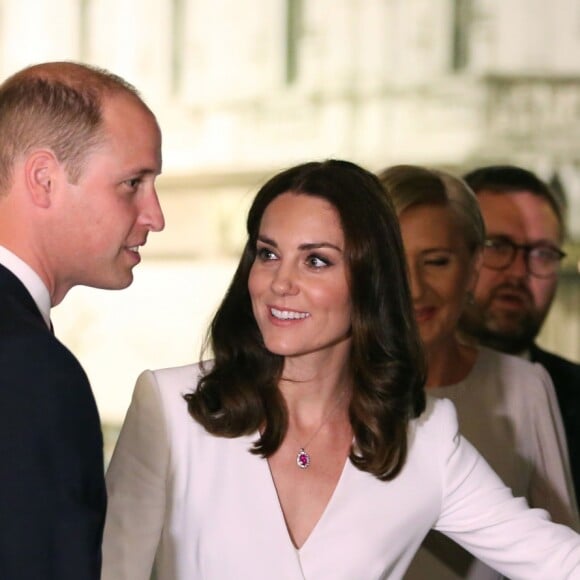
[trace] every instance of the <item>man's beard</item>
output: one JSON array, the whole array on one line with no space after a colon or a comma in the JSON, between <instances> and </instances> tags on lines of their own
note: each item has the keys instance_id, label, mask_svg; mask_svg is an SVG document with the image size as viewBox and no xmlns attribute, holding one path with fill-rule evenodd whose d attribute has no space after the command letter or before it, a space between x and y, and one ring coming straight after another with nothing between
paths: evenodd
<instances>
[{"instance_id":1,"label":"man's beard","mask_svg":"<svg viewBox=\"0 0 580 580\"><path fill-rule=\"evenodd\" d=\"M466 306L459 322L460 331L467 335L475 338L481 345L510 354L520 354L531 346L539 332L542 322L541 318L532 308L533 303L530 296L530 307L516 312L505 311L494 309L491 305L491 299L484 305L473 303Z\"/></svg>"}]
</instances>

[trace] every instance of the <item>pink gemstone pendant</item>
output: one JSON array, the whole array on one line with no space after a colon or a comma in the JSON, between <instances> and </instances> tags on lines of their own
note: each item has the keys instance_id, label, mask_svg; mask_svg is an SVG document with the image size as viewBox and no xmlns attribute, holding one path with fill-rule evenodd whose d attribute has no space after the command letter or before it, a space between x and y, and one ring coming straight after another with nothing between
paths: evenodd
<instances>
[{"instance_id":1,"label":"pink gemstone pendant","mask_svg":"<svg viewBox=\"0 0 580 580\"><path fill-rule=\"evenodd\" d=\"M301 448L297 454L296 458L296 462L299 468L303 469L307 469L309 467L311 460L309 454L303 449L305 448Z\"/></svg>"}]
</instances>

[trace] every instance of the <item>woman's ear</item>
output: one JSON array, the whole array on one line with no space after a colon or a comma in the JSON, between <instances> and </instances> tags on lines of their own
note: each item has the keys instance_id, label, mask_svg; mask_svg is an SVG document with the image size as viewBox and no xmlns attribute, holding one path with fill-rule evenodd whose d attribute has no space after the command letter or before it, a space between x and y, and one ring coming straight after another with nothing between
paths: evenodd
<instances>
[{"instance_id":1,"label":"woman's ear","mask_svg":"<svg viewBox=\"0 0 580 580\"><path fill-rule=\"evenodd\" d=\"M36 150L28 155L24 164L24 179L30 198L35 205L42 208L47 208L51 205L56 184L60 170L60 164L51 150Z\"/></svg>"}]
</instances>

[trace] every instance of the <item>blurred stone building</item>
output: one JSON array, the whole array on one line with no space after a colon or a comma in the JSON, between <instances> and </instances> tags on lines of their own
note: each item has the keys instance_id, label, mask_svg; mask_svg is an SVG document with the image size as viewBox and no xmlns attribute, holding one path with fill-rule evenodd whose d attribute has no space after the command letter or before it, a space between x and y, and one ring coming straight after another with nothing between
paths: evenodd
<instances>
[{"instance_id":1,"label":"blurred stone building","mask_svg":"<svg viewBox=\"0 0 580 580\"><path fill-rule=\"evenodd\" d=\"M243 238L245 209L262 179L284 167L306 160L333 157L349 158L376 171L398 161L441 166L460 172L488 162L513 162L533 169L561 190L568 203L570 236L580 242L580 3L569 0L0 0L0 75L4 77L27 64L47 60L79 60L108 68L135 83L158 116L164 135L164 173L158 184L167 220L165 232L151 236L133 286L121 294L78 288L54 311L58 333L84 363L91 378L105 422L121 422L138 371L197 360L206 324L231 276ZM570 244L566 273L540 342L580 362L580 299L577 246Z\"/></svg>"}]
</instances>

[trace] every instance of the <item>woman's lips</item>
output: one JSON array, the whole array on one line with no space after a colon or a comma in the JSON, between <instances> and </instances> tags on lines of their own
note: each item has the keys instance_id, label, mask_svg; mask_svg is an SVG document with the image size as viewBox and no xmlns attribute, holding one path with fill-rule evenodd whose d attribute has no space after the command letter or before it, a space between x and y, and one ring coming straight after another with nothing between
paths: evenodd
<instances>
[{"instance_id":1,"label":"woman's lips","mask_svg":"<svg viewBox=\"0 0 580 580\"><path fill-rule=\"evenodd\" d=\"M414 311L415 318L417 323L421 323L426 322L430 320L434 317L437 310L435 307L422 307L420 308L415 308Z\"/></svg>"},{"instance_id":2,"label":"woman's lips","mask_svg":"<svg viewBox=\"0 0 580 580\"><path fill-rule=\"evenodd\" d=\"M268 309L268 315L269 319L273 324L286 326L302 322L310 317L310 313L291 309L280 308L269 306Z\"/></svg>"}]
</instances>

